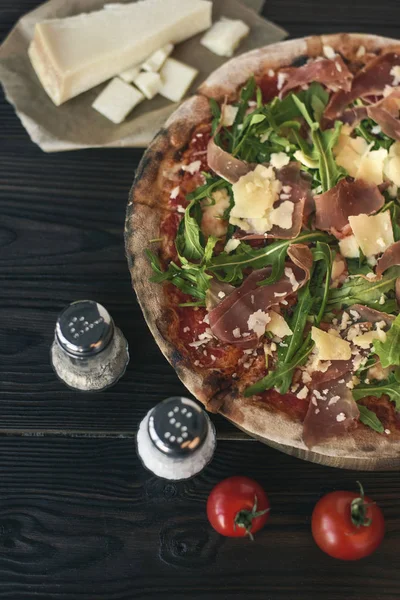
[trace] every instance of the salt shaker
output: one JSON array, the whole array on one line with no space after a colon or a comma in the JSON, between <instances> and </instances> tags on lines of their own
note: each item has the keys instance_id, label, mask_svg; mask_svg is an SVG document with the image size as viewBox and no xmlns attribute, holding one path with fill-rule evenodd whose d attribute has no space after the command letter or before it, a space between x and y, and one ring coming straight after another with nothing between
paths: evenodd
<instances>
[{"instance_id":1,"label":"salt shaker","mask_svg":"<svg viewBox=\"0 0 400 600\"><path fill-rule=\"evenodd\" d=\"M100 304L91 300L81 300L71 304L62 311L56 323L54 341L51 348L51 363L58 377L69 387L84 391L99 391L111 386L124 374L129 358L127 342L122 333L114 324L113 320L106 309Z\"/></svg>"},{"instance_id":2,"label":"salt shaker","mask_svg":"<svg viewBox=\"0 0 400 600\"><path fill-rule=\"evenodd\" d=\"M137 434L137 450L140 458L145 467L159 477L176 481L191 478L200 472L211 461L216 445L216 436L215 429L208 416L197 403L190 399L182 397L170 397L158 404L150 410L140 424Z\"/></svg>"}]
</instances>

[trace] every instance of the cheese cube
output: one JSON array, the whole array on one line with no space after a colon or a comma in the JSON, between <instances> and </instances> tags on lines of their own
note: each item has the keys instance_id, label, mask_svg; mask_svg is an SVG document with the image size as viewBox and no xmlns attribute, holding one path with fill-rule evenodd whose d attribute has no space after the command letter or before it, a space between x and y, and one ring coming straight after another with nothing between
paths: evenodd
<instances>
[{"instance_id":1,"label":"cheese cube","mask_svg":"<svg viewBox=\"0 0 400 600\"><path fill-rule=\"evenodd\" d=\"M140 65L133 65L133 66L123 72L119 74L119 77L128 83L132 83L135 79L140 73L141 69L140 70Z\"/></svg>"},{"instance_id":2,"label":"cheese cube","mask_svg":"<svg viewBox=\"0 0 400 600\"><path fill-rule=\"evenodd\" d=\"M225 18L221 18L221 20L215 23L205 34L202 38L200 43L212 52L220 56L231 57L242 39L248 35L250 30L249 26L241 20L233 20Z\"/></svg>"},{"instance_id":3,"label":"cheese cube","mask_svg":"<svg viewBox=\"0 0 400 600\"><path fill-rule=\"evenodd\" d=\"M335 335L321 330L315 327L312 327L311 334L312 339L315 343L316 348L318 355L318 359L323 361L332 360L348 360L352 357L350 343Z\"/></svg>"},{"instance_id":4,"label":"cheese cube","mask_svg":"<svg viewBox=\"0 0 400 600\"><path fill-rule=\"evenodd\" d=\"M162 83L159 93L164 97L174 102L179 102L183 97L189 88L198 73L197 69L189 66L181 62L171 58L167 58L160 72Z\"/></svg>"},{"instance_id":5,"label":"cheese cube","mask_svg":"<svg viewBox=\"0 0 400 600\"><path fill-rule=\"evenodd\" d=\"M170 43L161 48L151 55L140 67L145 71L154 72L158 72L168 57L172 52L174 48L173 44Z\"/></svg>"},{"instance_id":6,"label":"cheese cube","mask_svg":"<svg viewBox=\"0 0 400 600\"><path fill-rule=\"evenodd\" d=\"M160 76L158 73L148 72L142 72L135 78L134 82L141 92L145 95L147 99L151 99L158 93L159 93L162 86L162 81Z\"/></svg>"},{"instance_id":7,"label":"cheese cube","mask_svg":"<svg viewBox=\"0 0 400 600\"><path fill-rule=\"evenodd\" d=\"M92 107L105 117L117 125L122 122L135 106L144 100L144 96L137 89L118 78L114 78L98 96L92 105Z\"/></svg>"},{"instance_id":8,"label":"cheese cube","mask_svg":"<svg viewBox=\"0 0 400 600\"><path fill-rule=\"evenodd\" d=\"M373 215L362 214L349 217L349 222L357 242L365 256L370 256L383 253L394 241L393 230L389 210L381 213Z\"/></svg>"},{"instance_id":9,"label":"cheese cube","mask_svg":"<svg viewBox=\"0 0 400 600\"><path fill-rule=\"evenodd\" d=\"M340 252L343 257L350 258L359 258L359 247L356 239L354 235L351 235L339 240L339 246Z\"/></svg>"}]
</instances>

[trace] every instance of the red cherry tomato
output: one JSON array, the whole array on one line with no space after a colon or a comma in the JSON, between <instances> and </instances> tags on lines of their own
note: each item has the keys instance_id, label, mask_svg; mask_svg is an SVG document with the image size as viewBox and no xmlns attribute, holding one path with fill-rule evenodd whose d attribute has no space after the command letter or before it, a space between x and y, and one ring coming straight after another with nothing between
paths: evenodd
<instances>
[{"instance_id":1,"label":"red cherry tomato","mask_svg":"<svg viewBox=\"0 0 400 600\"><path fill-rule=\"evenodd\" d=\"M371 499L365 496L360 483L360 494L346 491L338 491L330 493L319 500L314 509L312 516L312 533L315 541L320 548L332 557L344 560L357 560L367 556L376 550L383 540L385 526L382 511Z\"/></svg>"},{"instance_id":2,"label":"red cherry tomato","mask_svg":"<svg viewBox=\"0 0 400 600\"><path fill-rule=\"evenodd\" d=\"M243 537L247 535L252 539L254 534L264 526L269 516L270 505L267 497L261 486L255 481L249 478L241 476L235 476L226 479L217 484L210 493L207 503L207 515L210 523L217 532L228 537Z\"/></svg>"}]
</instances>

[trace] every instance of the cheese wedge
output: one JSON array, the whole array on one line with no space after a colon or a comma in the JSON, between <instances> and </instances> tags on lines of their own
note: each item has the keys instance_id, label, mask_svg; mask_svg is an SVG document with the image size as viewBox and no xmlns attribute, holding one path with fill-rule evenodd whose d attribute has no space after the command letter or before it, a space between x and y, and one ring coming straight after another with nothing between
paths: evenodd
<instances>
[{"instance_id":1,"label":"cheese wedge","mask_svg":"<svg viewBox=\"0 0 400 600\"><path fill-rule=\"evenodd\" d=\"M103 10L61 19L48 20L36 25L33 40L29 48L30 60L45 90L57 106L85 91L143 61L160 48L170 43L177 44L210 27L211 21L212 2L204 0L140 0L134 3L106 5Z\"/></svg>"}]
</instances>

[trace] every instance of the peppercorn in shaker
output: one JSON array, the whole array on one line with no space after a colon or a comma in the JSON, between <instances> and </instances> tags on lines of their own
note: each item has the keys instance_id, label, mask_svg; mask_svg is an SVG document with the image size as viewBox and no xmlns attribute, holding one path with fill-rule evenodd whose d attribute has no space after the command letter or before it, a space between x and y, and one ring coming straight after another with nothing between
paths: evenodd
<instances>
[{"instance_id":1,"label":"peppercorn in shaker","mask_svg":"<svg viewBox=\"0 0 400 600\"><path fill-rule=\"evenodd\" d=\"M172 397L161 402L149 411L140 424L137 436L137 448L138 454L144 466L156 475L163 478L173 480L180 480L187 479L196 475L211 461L216 445L216 438L215 429L205 411L195 401L182 397Z\"/></svg>"},{"instance_id":2,"label":"peppercorn in shaker","mask_svg":"<svg viewBox=\"0 0 400 600\"><path fill-rule=\"evenodd\" d=\"M51 349L51 363L58 377L67 385L72 388L84 391L99 391L111 386L123 375L129 361L128 346L123 334L114 324L113 320L106 309L99 303L89 300L81 300L71 304L62 311L57 320L54 339Z\"/></svg>"}]
</instances>

